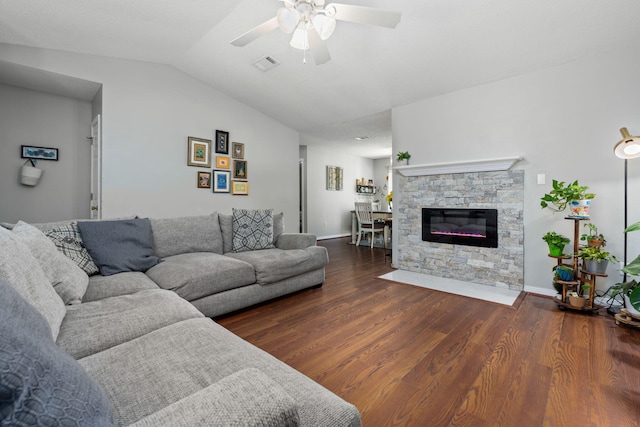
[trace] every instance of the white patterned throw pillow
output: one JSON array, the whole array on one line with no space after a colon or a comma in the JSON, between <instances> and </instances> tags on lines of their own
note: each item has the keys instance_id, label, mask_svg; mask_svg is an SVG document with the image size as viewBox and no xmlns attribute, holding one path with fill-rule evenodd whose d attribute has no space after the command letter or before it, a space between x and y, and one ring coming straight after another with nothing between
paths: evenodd
<instances>
[{"instance_id":1,"label":"white patterned throw pillow","mask_svg":"<svg viewBox=\"0 0 640 427\"><path fill-rule=\"evenodd\" d=\"M259 210L233 209L232 221L233 237L233 252L239 252L264 249L273 248L273 209Z\"/></svg>"},{"instance_id":2,"label":"white patterned throw pillow","mask_svg":"<svg viewBox=\"0 0 640 427\"><path fill-rule=\"evenodd\" d=\"M97 274L99 270L84 245L77 223L73 222L69 224L57 227L46 232L45 235L52 240L56 247L60 251L89 275Z\"/></svg>"}]
</instances>

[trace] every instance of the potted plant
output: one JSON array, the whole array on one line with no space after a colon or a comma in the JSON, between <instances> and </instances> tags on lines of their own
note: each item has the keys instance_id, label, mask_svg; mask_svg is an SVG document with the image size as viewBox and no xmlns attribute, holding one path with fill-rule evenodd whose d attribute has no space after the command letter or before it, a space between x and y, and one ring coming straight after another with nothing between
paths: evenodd
<instances>
[{"instance_id":1,"label":"potted plant","mask_svg":"<svg viewBox=\"0 0 640 427\"><path fill-rule=\"evenodd\" d=\"M406 152L400 152L397 154L397 158L398 162L400 162L404 160L406 160L406 164L408 165L409 164L409 160L411 156L408 151L404 151Z\"/></svg>"},{"instance_id":2,"label":"potted plant","mask_svg":"<svg viewBox=\"0 0 640 427\"><path fill-rule=\"evenodd\" d=\"M588 246L597 247L606 247L606 241L603 234L599 233L597 228L593 223L589 223L584 225L584 226L589 228L589 232L581 235L580 241L586 241Z\"/></svg>"},{"instance_id":3,"label":"potted plant","mask_svg":"<svg viewBox=\"0 0 640 427\"><path fill-rule=\"evenodd\" d=\"M570 239L565 236L558 234L554 231L550 231L545 234L542 238L548 245L549 249L549 255L554 256L562 256L563 254L564 247L569 243Z\"/></svg>"},{"instance_id":4,"label":"potted plant","mask_svg":"<svg viewBox=\"0 0 640 427\"><path fill-rule=\"evenodd\" d=\"M605 274L609 261L616 262L617 260L615 256L606 251L602 250L598 247L592 247L588 246L581 249L578 254L578 257L584 260L584 269L589 272L599 274Z\"/></svg>"},{"instance_id":5,"label":"potted plant","mask_svg":"<svg viewBox=\"0 0 640 427\"><path fill-rule=\"evenodd\" d=\"M614 285L612 292L612 297L615 297L618 293L622 295L627 309L632 314L638 313L640 316L640 282L632 279L632 280ZM635 259L625 266L622 270L625 273L634 276L640 276L640 254ZM624 232L640 231L640 221L626 228Z\"/></svg>"},{"instance_id":6,"label":"potted plant","mask_svg":"<svg viewBox=\"0 0 640 427\"><path fill-rule=\"evenodd\" d=\"M573 268L566 265L558 265L553 267L554 275L554 280L569 281L573 280L574 272Z\"/></svg>"},{"instance_id":7,"label":"potted plant","mask_svg":"<svg viewBox=\"0 0 640 427\"><path fill-rule=\"evenodd\" d=\"M544 195L541 199L541 207L550 209L556 212L561 212L565 210L567 206L571 206L571 210L570 217L580 218L584 218L588 217L588 208L590 204L590 200L594 198L595 194L591 193L587 193L588 187L579 185L578 180L568 185L564 182L553 179L551 192Z\"/></svg>"}]
</instances>

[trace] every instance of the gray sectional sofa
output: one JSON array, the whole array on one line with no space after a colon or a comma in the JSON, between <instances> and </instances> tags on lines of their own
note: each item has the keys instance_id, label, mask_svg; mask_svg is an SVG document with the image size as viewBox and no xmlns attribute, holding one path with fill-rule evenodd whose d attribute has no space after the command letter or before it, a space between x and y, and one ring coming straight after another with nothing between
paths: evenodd
<instances>
[{"instance_id":1,"label":"gray sectional sofa","mask_svg":"<svg viewBox=\"0 0 640 427\"><path fill-rule=\"evenodd\" d=\"M283 233L281 214L252 217L243 231L235 214L163 219L127 219L110 221L72 222L31 225L20 222L10 230L0 227L0 324L0 385L0 425L125 425L146 426L249 425L360 426L358 409L320 385L215 323L209 318L311 286L322 284L327 257L326 249L316 246L313 235ZM86 275L97 270L105 274Z\"/></svg>"}]
</instances>

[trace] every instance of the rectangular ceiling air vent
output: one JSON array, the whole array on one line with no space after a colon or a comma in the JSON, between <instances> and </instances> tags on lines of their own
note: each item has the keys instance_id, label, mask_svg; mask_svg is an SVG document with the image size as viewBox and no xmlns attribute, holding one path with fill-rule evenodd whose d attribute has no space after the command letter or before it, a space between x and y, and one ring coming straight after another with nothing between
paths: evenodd
<instances>
[{"instance_id":1,"label":"rectangular ceiling air vent","mask_svg":"<svg viewBox=\"0 0 640 427\"><path fill-rule=\"evenodd\" d=\"M258 59L253 62L253 65L261 71L265 72L281 64L280 63L280 62L270 56L266 55Z\"/></svg>"}]
</instances>

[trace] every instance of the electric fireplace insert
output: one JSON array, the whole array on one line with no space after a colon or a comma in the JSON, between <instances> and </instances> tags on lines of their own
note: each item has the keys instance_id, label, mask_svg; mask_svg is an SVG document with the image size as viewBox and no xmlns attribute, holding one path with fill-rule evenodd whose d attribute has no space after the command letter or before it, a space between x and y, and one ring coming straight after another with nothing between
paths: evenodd
<instances>
[{"instance_id":1,"label":"electric fireplace insert","mask_svg":"<svg viewBox=\"0 0 640 427\"><path fill-rule=\"evenodd\" d=\"M422 208L422 240L425 241L492 248L498 248L497 209L471 209L449 208Z\"/></svg>"}]
</instances>

